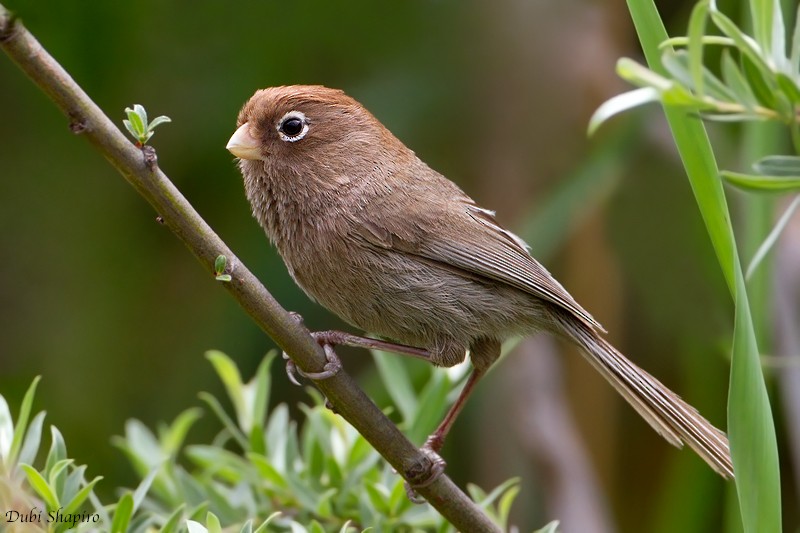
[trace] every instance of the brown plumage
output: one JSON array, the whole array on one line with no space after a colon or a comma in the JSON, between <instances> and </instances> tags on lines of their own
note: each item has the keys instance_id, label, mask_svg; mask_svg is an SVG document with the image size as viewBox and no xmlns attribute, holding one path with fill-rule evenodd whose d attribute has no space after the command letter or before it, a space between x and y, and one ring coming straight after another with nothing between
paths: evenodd
<instances>
[{"instance_id":1,"label":"brown plumage","mask_svg":"<svg viewBox=\"0 0 800 533\"><path fill-rule=\"evenodd\" d=\"M722 475L733 476L726 437L666 387L625 358L601 336L603 329L529 253L524 241L498 225L492 212L481 208L456 185L426 165L357 102L340 91L318 86L289 86L258 90L240 111L237 130L228 147L239 159L246 192L255 216L281 254L294 280L308 295L356 327L405 344L427 349L434 364L448 367L463 361L468 351L475 371L466 391L429 444L437 450L473 385L499 356L501 342L510 336L548 331L576 343L601 375L667 440L678 447L685 442Z\"/></svg>"}]
</instances>

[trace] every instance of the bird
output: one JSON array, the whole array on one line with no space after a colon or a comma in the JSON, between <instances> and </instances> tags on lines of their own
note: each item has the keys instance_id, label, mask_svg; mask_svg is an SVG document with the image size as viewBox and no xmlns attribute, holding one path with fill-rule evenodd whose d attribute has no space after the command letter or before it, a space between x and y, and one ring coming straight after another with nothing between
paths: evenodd
<instances>
[{"instance_id":1,"label":"bird","mask_svg":"<svg viewBox=\"0 0 800 533\"><path fill-rule=\"evenodd\" d=\"M730 479L734 474L727 437L666 386L629 360L604 338L605 330L531 254L527 243L498 223L494 212L480 206L453 182L428 166L363 106L342 91L318 85L292 85L260 89L243 105L227 148L237 159L253 215L281 256L293 280L311 298L357 328L380 339L341 332L326 332L315 337L333 364L311 378L324 379L338 370L332 345L341 344L387 349L427 360L438 367L450 367L470 358L472 371L455 403L422 448L437 457L448 433L472 391L500 355L504 339L546 332L575 344L588 361L659 435L678 448L687 443L718 474Z\"/></svg>"}]
</instances>

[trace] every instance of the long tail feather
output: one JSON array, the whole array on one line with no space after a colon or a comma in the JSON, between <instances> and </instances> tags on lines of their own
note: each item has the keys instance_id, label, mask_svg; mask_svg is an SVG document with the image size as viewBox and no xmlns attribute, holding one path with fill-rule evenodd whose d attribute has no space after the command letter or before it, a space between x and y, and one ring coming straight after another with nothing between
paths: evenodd
<instances>
[{"instance_id":1,"label":"long tail feather","mask_svg":"<svg viewBox=\"0 0 800 533\"><path fill-rule=\"evenodd\" d=\"M570 317L557 317L568 337L581 347L588 360L653 428L669 442L679 448L686 443L717 472L726 479L734 476L727 436L704 418L691 406L649 374L631 362L590 327Z\"/></svg>"}]
</instances>

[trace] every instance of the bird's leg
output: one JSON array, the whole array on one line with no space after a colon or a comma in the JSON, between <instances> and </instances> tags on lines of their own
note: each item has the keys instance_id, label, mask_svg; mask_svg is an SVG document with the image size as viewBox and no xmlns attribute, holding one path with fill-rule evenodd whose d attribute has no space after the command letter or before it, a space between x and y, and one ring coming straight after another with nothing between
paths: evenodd
<instances>
[{"instance_id":1,"label":"bird's leg","mask_svg":"<svg viewBox=\"0 0 800 533\"><path fill-rule=\"evenodd\" d=\"M421 503L425 501L420 498L415 489L427 486L434 482L444 470L446 463L439 454L448 433L467 401L476 384L486 372L487 368L474 368L455 403L451 407L438 427L427 439L421 450L431 461L432 465L425 479L419 482L406 482L405 488L408 498L414 503Z\"/></svg>"},{"instance_id":2,"label":"bird's leg","mask_svg":"<svg viewBox=\"0 0 800 533\"><path fill-rule=\"evenodd\" d=\"M465 405L476 384L485 373L487 369L483 368L479 369L475 367L464 386L456 401L451 407L437 428L428 438L422 448L438 454L443 446L445 439L453 424Z\"/></svg>"},{"instance_id":3,"label":"bird's leg","mask_svg":"<svg viewBox=\"0 0 800 533\"><path fill-rule=\"evenodd\" d=\"M340 361L334 350L334 346L340 345L388 351L428 361L432 358L428 350L356 335L336 330L308 333L323 347L327 361L322 372L309 373L299 369L284 351L282 355L286 362L286 371L289 378L292 383L299 385L298 375L314 380L328 379L340 371L342 366ZM299 324L303 325L302 315L292 312L292 316Z\"/></svg>"}]
</instances>

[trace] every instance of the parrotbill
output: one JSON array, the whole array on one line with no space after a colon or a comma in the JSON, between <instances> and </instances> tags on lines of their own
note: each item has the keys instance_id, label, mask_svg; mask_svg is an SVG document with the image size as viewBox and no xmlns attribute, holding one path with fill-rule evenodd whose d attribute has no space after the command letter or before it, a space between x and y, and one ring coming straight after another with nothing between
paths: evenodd
<instances>
[{"instance_id":1,"label":"parrotbill","mask_svg":"<svg viewBox=\"0 0 800 533\"><path fill-rule=\"evenodd\" d=\"M258 90L243 107L227 148L238 158L246 195L258 220L284 260L291 276L306 294L354 326L398 344L395 350L428 359L435 365L448 367L463 361L468 353L474 369L457 401L425 446L436 453L475 384L498 358L505 338L545 331L575 343L588 361L658 433L675 446L687 444L725 478L734 475L727 438L686 402L624 356L603 338L603 329L529 252L526 242L498 224L493 212L481 207L452 182L425 164L360 104L340 91L319 86L284 86ZM320 343L341 342L324 336Z\"/></svg>"}]
</instances>

